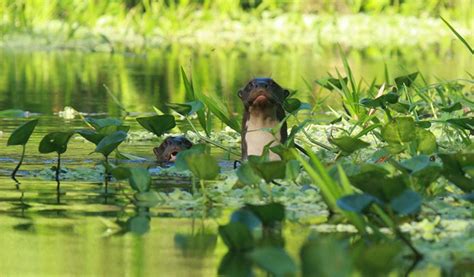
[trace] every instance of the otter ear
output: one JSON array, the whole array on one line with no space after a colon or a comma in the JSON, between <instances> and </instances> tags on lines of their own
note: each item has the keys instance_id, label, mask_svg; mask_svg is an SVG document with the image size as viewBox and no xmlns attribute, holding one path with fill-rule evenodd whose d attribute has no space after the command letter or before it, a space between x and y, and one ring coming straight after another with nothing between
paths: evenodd
<instances>
[{"instance_id":1,"label":"otter ear","mask_svg":"<svg viewBox=\"0 0 474 277\"><path fill-rule=\"evenodd\" d=\"M243 91L241 88L238 92L238 95L240 99L242 99L242 95Z\"/></svg>"}]
</instances>

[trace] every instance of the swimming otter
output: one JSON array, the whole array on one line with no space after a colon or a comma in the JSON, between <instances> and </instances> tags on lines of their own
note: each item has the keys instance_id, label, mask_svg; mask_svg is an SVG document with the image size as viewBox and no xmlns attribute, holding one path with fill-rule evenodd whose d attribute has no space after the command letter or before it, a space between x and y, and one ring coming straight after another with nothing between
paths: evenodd
<instances>
[{"instance_id":1,"label":"swimming otter","mask_svg":"<svg viewBox=\"0 0 474 277\"><path fill-rule=\"evenodd\" d=\"M191 148L193 144L189 140L182 136L173 137L169 136L163 141L159 147L154 147L153 151L156 156L158 162L175 162L177 154L181 151Z\"/></svg>"},{"instance_id":2,"label":"swimming otter","mask_svg":"<svg viewBox=\"0 0 474 277\"><path fill-rule=\"evenodd\" d=\"M244 111L242 123L242 130L241 134L242 140L241 144L242 152L242 160L246 160L249 155L262 155L264 146L272 142L272 146L287 140L287 125L285 121L282 125L279 133L275 137L269 132L261 128L272 128L278 125L285 118L285 112L282 105L285 99L289 95L289 91L283 88L270 78L257 78L250 81L243 89L239 90L238 94L244 105ZM269 157L272 160L278 160L281 158L270 150Z\"/></svg>"}]
</instances>

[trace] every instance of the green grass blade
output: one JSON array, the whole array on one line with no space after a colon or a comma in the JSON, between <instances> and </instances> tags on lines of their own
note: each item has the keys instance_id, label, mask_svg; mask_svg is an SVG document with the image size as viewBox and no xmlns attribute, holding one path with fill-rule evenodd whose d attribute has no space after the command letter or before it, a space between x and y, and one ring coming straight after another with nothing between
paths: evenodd
<instances>
[{"instance_id":1,"label":"green grass blade","mask_svg":"<svg viewBox=\"0 0 474 277\"><path fill-rule=\"evenodd\" d=\"M444 18L440 16L441 20L447 25L456 36L468 49L471 53L472 54L474 54L474 50L464 38L455 30L453 26L448 23Z\"/></svg>"}]
</instances>

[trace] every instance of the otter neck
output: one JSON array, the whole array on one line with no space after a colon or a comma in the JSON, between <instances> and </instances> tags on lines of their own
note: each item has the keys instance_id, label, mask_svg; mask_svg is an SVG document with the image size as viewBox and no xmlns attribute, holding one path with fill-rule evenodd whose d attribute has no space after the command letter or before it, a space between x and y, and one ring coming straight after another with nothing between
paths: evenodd
<instances>
[{"instance_id":1,"label":"otter neck","mask_svg":"<svg viewBox=\"0 0 474 277\"><path fill-rule=\"evenodd\" d=\"M248 118L245 124L246 133L244 138L247 146L247 155L262 155L265 146L271 143L272 146L279 144L281 140L280 133L279 131L274 137L268 130L261 130L267 128L272 128L278 125L280 121L277 116L277 108L274 104L270 106L261 106L255 107L251 105L248 109ZM279 160L280 158L278 155L271 151L270 150L269 156L270 160Z\"/></svg>"}]
</instances>

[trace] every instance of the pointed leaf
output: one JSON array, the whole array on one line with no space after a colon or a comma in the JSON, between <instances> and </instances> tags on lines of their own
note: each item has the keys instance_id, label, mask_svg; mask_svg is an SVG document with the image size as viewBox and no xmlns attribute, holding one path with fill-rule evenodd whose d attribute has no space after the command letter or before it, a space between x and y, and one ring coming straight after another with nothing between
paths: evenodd
<instances>
[{"instance_id":1,"label":"pointed leaf","mask_svg":"<svg viewBox=\"0 0 474 277\"><path fill-rule=\"evenodd\" d=\"M13 131L9 138L7 142L7 146L14 145L25 145L28 141L36 126L38 122L38 119L34 119L23 124Z\"/></svg>"}]
</instances>

